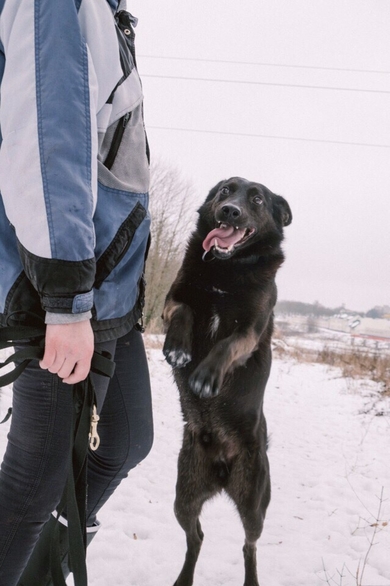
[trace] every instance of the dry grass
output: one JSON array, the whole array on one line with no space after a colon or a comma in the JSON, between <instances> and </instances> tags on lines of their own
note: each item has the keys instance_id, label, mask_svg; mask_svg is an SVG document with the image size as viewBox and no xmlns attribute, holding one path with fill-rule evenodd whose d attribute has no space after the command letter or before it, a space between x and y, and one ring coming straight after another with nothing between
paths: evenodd
<instances>
[{"instance_id":1,"label":"dry grass","mask_svg":"<svg viewBox=\"0 0 390 586\"><path fill-rule=\"evenodd\" d=\"M351 351L337 352L329 348L325 348L318 353L315 362L324 363L341 369L343 377L354 378L366 378L383 385L383 393L390 396L390 355L375 353L364 351Z\"/></svg>"},{"instance_id":2,"label":"dry grass","mask_svg":"<svg viewBox=\"0 0 390 586\"><path fill-rule=\"evenodd\" d=\"M292 358L299 362L304 362L325 364L340 369L342 377L353 379L368 379L381 385L381 392L382 396L390 396L390 354L383 354L362 348L356 348L352 349L344 348L333 348L325 345L322 349L308 348L304 348L288 343L282 338L276 337L274 347L274 352L276 356L283 358Z\"/></svg>"}]
</instances>

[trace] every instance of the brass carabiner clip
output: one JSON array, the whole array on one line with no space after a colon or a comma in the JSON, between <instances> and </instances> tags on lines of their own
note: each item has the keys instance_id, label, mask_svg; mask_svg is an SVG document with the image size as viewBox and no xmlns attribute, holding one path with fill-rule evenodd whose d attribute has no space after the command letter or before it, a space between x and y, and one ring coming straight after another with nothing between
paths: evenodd
<instances>
[{"instance_id":1,"label":"brass carabiner clip","mask_svg":"<svg viewBox=\"0 0 390 586\"><path fill-rule=\"evenodd\" d=\"M100 444L100 438L97 432L97 426L100 418L97 413L97 409L95 404L92 409L89 438L89 446L92 451L96 451Z\"/></svg>"}]
</instances>

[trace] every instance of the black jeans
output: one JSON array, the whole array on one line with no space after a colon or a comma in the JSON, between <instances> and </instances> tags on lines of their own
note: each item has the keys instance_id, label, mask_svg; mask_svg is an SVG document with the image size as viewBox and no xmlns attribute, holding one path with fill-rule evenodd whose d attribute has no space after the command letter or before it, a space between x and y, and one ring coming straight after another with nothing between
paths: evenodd
<instances>
[{"instance_id":1,"label":"black jeans","mask_svg":"<svg viewBox=\"0 0 390 586\"><path fill-rule=\"evenodd\" d=\"M36 360L32 362L14 384L13 395L13 412L7 447L0 473L0 586L15 586L25 567L44 524L57 506L63 491L67 475L72 404L71 387L62 383L58 376L41 369ZM148 368L141 334L134 329L124 337L110 342L98 344L96 350L108 350L113 356L117 366L112 380L93 374L100 418L98 429L101 442L97 452L88 452L88 524L92 524L99 510L132 468L145 458L151 448L153 436L151 397Z\"/></svg>"}]
</instances>

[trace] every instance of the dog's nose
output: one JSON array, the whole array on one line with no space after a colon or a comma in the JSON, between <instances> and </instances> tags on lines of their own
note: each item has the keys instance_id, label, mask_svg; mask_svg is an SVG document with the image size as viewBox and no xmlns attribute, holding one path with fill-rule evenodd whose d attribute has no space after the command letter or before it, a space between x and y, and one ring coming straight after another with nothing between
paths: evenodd
<instances>
[{"instance_id":1,"label":"dog's nose","mask_svg":"<svg viewBox=\"0 0 390 586\"><path fill-rule=\"evenodd\" d=\"M224 218L224 220L234 220L238 219L241 215L241 209L234 205L230 204L228 205L224 205L221 210Z\"/></svg>"}]
</instances>

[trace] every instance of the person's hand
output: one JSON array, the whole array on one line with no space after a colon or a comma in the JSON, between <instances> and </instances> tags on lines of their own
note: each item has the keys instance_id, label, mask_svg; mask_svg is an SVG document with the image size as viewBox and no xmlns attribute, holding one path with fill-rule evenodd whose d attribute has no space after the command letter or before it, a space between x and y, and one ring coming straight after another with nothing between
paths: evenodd
<instances>
[{"instance_id":1,"label":"person's hand","mask_svg":"<svg viewBox=\"0 0 390 586\"><path fill-rule=\"evenodd\" d=\"M94 338L92 328L89 320L79 322L57 325L47 325L45 341L45 350L43 358L40 362L40 367L58 375L67 384L75 384L85 379L90 371L91 361L94 349Z\"/></svg>"}]
</instances>

